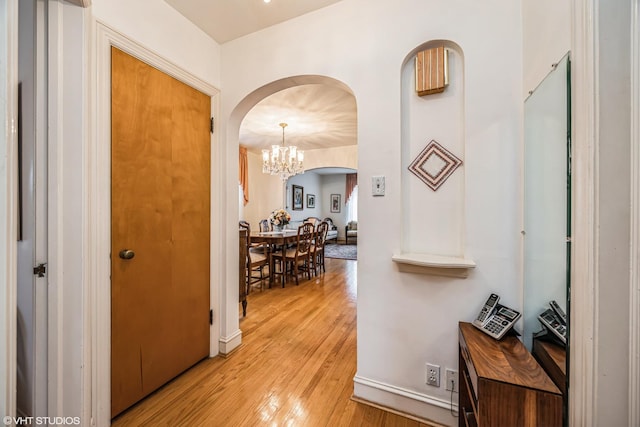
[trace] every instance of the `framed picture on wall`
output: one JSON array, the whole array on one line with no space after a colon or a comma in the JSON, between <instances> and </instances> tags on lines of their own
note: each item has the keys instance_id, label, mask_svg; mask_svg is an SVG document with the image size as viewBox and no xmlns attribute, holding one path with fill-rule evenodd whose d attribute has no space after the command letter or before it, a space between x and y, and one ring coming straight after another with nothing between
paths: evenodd
<instances>
[{"instance_id":1,"label":"framed picture on wall","mask_svg":"<svg viewBox=\"0 0 640 427\"><path fill-rule=\"evenodd\" d=\"M335 213L340 213L340 209L341 195L339 194L331 194L330 205L330 212Z\"/></svg>"},{"instance_id":2,"label":"framed picture on wall","mask_svg":"<svg viewBox=\"0 0 640 427\"><path fill-rule=\"evenodd\" d=\"M304 206L303 205L304 195L302 186L292 185L292 210L303 210Z\"/></svg>"},{"instance_id":3,"label":"framed picture on wall","mask_svg":"<svg viewBox=\"0 0 640 427\"><path fill-rule=\"evenodd\" d=\"M307 194L307 208L315 208L315 195L313 194Z\"/></svg>"}]
</instances>

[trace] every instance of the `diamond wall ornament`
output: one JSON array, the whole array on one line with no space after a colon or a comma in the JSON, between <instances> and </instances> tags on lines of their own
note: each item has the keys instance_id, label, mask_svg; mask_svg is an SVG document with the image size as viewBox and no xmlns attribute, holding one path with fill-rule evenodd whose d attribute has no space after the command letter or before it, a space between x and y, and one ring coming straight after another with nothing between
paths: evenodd
<instances>
[{"instance_id":1,"label":"diamond wall ornament","mask_svg":"<svg viewBox=\"0 0 640 427\"><path fill-rule=\"evenodd\" d=\"M425 183L435 192L462 163L462 161L449 151L433 139L422 151L410 165L408 169Z\"/></svg>"}]
</instances>

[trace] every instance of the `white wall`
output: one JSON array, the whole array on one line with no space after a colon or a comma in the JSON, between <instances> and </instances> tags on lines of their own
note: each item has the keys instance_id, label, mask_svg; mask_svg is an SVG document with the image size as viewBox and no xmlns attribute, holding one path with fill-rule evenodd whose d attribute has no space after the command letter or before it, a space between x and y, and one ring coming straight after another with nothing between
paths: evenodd
<instances>
[{"instance_id":1,"label":"white wall","mask_svg":"<svg viewBox=\"0 0 640 427\"><path fill-rule=\"evenodd\" d=\"M444 367L457 367L457 325L460 320L471 321L490 292L498 292L505 304L520 308L521 292L519 272L519 164L522 133L522 33L520 3L498 0L479 3L409 0L388 2L344 1L222 46L223 122L232 119L225 133L227 147L236 144L240 118L231 113L247 95L271 82L290 76L324 75L342 82L355 94L358 110L358 170L360 186L359 227L363 231L359 239L358 296L358 360L355 396L451 424L458 422L449 413L449 392L424 385L424 362L432 362ZM425 42L442 38L458 44L465 53L465 234L465 253L479 265L466 280L400 273L390 257L400 249L402 224L398 211L401 204L401 93L401 70L407 56ZM372 175L386 175L387 196L372 198L370 184ZM237 169L229 168L227 182L237 182ZM230 166L237 158L237 153L228 153L227 162ZM417 209L431 209L435 207L418 205ZM229 208L235 210L235 196Z\"/></svg>"},{"instance_id":2,"label":"white wall","mask_svg":"<svg viewBox=\"0 0 640 427\"><path fill-rule=\"evenodd\" d=\"M311 209L307 208L307 202L306 200L307 194L312 194L316 195L316 206L317 206L319 190L321 189L321 178L318 174L311 172L293 176L289 178L286 183L287 191L286 209L291 215L293 221L301 221L310 216L318 216L319 209L318 207ZM294 184L303 188L303 210L293 210L292 193L293 195L292 187Z\"/></svg>"},{"instance_id":3,"label":"white wall","mask_svg":"<svg viewBox=\"0 0 640 427\"><path fill-rule=\"evenodd\" d=\"M92 0L92 12L94 19L118 31L162 57L188 71L192 74L216 87L220 87L220 49L219 45L164 1L160 0L137 0L133 2L126 0Z\"/></svg>"},{"instance_id":4,"label":"white wall","mask_svg":"<svg viewBox=\"0 0 640 427\"><path fill-rule=\"evenodd\" d=\"M358 148L355 144L351 146L346 146L323 149L309 150L305 150L305 159L304 164L306 170L324 167L337 167L357 169L358 157Z\"/></svg>"},{"instance_id":5,"label":"white wall","mask_svg":"<svg viewBox=\"0 0 640 427\"><path fill-rule=\"evenodd\" d=\"M259 221L268 217L269 213L275 209L283 207L283 185L281 179L277 176L273 176L262 173L262 159L261 154L257 154L252 152L248 152L248 159L249 169L248 173L249 187L249 202L241 208L239 215L239 219L244 219L250 223L253 231L258 229Z\"/></svg>"},{"instance_id":6,"label":"white wall","mask_svg":"<svg viewBox=\"0 0 640 427\"><path fill-rule=\"evenodd\" d=\"M522 0L523 41L523 99L528 95L529 91L534 90L551 70L552 64L556 63L570 50L571 40L571 0Z\"/></svg>"},{"instance_id":7,"label":"white wall","mask_svg":"<svg viewBox=\"0 0 640 427\"><path fill-rule=\"evenodd\" d=\"M327 217L332 219L333 223L337 228L338 232L338 239L342 241L345 237L346 214L345 201L346 179L346 174L336 174L334 175L326 175L322 177L322 192L321 196L322 202L322 209L320 218L322 219ZM331 194L339 194L341 202L340 205L340 212L331 212Z\"/></svg>"}]
</instances>

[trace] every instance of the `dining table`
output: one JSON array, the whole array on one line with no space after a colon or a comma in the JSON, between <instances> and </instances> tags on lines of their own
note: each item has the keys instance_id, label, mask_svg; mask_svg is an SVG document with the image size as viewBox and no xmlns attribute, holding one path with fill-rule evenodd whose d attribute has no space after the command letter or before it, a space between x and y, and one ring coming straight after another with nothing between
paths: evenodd
<instances>
[{"instance_id":1,"label":"dining table","mask_svg":"<svg viewBox=\"0 0 640 427\"><path fill-rule=\"evenodd\" d=\"M252 232L250 236L250 244L259 243L267 243L269 250L269 286L270 288L274 278L273 272L274 264L272 254L279 248L284 247L287 245L293 244L297 242L298 230L286 230L280 231L256 232Z\"/></svg>"}]
</instances>

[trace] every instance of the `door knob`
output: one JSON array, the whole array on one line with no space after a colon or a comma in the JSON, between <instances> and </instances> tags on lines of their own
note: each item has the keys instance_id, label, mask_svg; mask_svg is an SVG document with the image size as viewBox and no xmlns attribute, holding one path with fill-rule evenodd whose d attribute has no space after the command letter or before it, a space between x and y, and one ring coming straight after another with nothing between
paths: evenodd
<instances>
[{"instance_id":1,"label":"door knob","mask_svg":"<svg viewBox=\"0 0 640 427\"><path fill-rule=\"evenodd\" d=\"M128 260L134 258L135 254L134 250L124 249L119 252L119 256L121 259Z\"/></svg>"}]
</instances>

